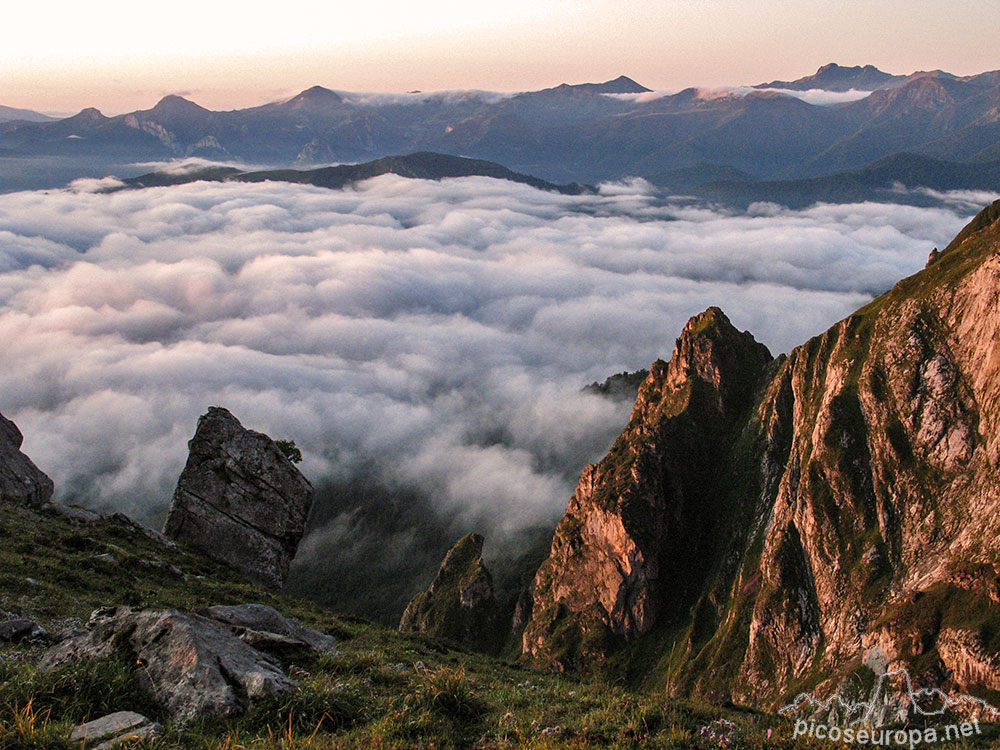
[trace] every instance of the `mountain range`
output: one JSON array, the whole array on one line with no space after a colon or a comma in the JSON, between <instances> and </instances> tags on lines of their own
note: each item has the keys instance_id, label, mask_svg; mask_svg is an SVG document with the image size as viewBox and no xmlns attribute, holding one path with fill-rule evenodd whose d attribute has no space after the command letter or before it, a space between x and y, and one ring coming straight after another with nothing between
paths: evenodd
<instances>
[{"instance_id":1,"label":"mountain range","mask_svg":"<svg viewBox=\"0 0 1000 750\"><path fill-rule=\"evenodd\" d=\"M41 113L26 109L19 109L0 105L0 122L15 121L38 122L49 122L57 119Z\"/></svg>"},{"instance_id":2,"label":"mountain range","mask_svg":"<svg viewBox=\"0 0 1000 750\"><path fill-rule=\"evenodd\" d=\"M770 202L793 208L804 208L817 202L842 203L869 201L922 205L933 205L938 198L928 191L973 190L1000 192L1000 160L977 163L956 163L910 153L897 153L879 160L863 168L816 177L790 180L760 180L732 168L703 164L651 176L648 180L675 194L685 194L742 209L755 202Z\"/></svg>"},{"instance_id":3,"label":"mountain range","mask_svg":"<svg viewBox=\"0 0 1000 750\"><path fill-rule=\"evenodd\" d=\"M599 84L562 85L508 96L476 91L364 95L314 86L285 101L234 111L211 111L180 96L167 96L150 109L107 117L94 108L53 122L0 122L0 148L6 157L61 157L87 162L118 163L196 157L282 168L369 161L389 155L426 151L493 161L552 182L595 182L632 176L651 176L704 164L745 173L758 180L802 179L858 170L878 160L903 152L947 162L979 164L1000 160L1000 71L961 77L938 71L893 76L870 66L852 68L830 65L805 78L716 91L689 88L676 93L655 92L625 76ZM820 105L799 98L804 90L839 91L861 90L863 98Z\"/></svg>"},{"instance_id":4,"label":"mountain range","mask_svg":"<svg viewBox=\"0 0 1000 750\"><path fill-rule=\"evenodd\" d=\"M420 152L412 154L386 157L360 164L341 165L310 170L265 170L249 172L230 167L211 166L182 171L158 171L123 180L126 188L138 188L176 185L199 181L224 182L253 182L280 181L336 189L380 175L393 174L414 179L438 180L443 178L481 176L524 184L537 189L571 195L596 192L596 188L578 183L558 185L510 170L497 163L428 152Z\"/></svg>"}]
</instances>

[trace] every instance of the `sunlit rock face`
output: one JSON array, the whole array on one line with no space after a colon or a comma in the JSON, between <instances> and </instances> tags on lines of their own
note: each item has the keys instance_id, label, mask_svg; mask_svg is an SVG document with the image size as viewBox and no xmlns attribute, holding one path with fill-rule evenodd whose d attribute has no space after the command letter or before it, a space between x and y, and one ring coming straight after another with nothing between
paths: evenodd
<instances>
[{"instance_id":1,"label":"sunlit rock face","mask_svg":"<svg viewBox=\"0 0 1000 750\"><path fill-rule=\"evenodd\" d=\"M996 472L1000 444L1000 202L983 211L929 267L810 341L774 361L712 309L688 322L669 364L655 363L640 391L630 423L605 459L585 470L534 585L533 613L523 636L523 652L538 661L563 668L622 662L668 689L776 707L805 682L832 691L856 677L906 667L917 683L966 691L998 685L1000 570L1000 488Z\"/></svg>"}]
</instances>

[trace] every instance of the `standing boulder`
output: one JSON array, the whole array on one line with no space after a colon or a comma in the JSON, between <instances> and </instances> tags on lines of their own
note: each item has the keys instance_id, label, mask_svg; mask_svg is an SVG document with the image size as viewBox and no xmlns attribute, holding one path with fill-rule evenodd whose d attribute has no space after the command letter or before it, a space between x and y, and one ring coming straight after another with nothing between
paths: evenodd
<instances>
[{"instance_id":1,"label":"standing boulder","mask_svg":"<svg viewBox=\"0 0 1000 750\"><path fill-rule=\"evenodd\" d=\"M51 499L53 492L53 481L37 468L27 456L19 450L24 439L15 424L0 414L0 502L5 502L34 507L40 507Z\"/></svg>"},{"instance_id":2,"label":"standing boulder","mask_svg":"<svg viewBox=\"0 0 1000 750\"><path fill-rule=\"evenodd\" d=\"M500 609L495 596L492 577L482 560L483 536L479 534L467 534L447 554L435 579L427 590L416 595L404 612L398 629L403 632L416 632L444 639L481 652L494 653L500 649L502 641Z\"/></svg>"},{"instance_id":3,"label":"standing boulder","mask_svg":"<svg viewBox=\"0 0 1000 750\"><path fill-rule=\"evenodd\" d=\"M196 548L215 559L230 564L256 583L278 588L283 584L307 522L313 499L313 488L272 439L262 433L246 430L227 409L212 407L199 419L195 435L189 443L189 457L177 484L164 527L165 536Z\"/></svg>"}]
</instances>

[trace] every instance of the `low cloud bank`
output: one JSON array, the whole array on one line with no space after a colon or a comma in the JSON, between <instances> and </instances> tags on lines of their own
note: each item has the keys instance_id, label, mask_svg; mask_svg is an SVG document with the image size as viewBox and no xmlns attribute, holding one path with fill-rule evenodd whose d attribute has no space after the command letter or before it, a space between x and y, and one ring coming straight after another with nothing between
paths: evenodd
<instances>
[{"instance_id":1,"label":"low cloud bank","mask_svg":"<svg viewBox=\"0 0 1000 750\"><path fill-rule=\"evenodd\" d=\"M744 97L751 94L772 93L793 97L815 106L826 106L857 101L868 97L873 92L853 89L846 91L829 91L822 89L799 90L776 88L757 88L750 86L726 86L728 87L697 88L698 98L710 100L732 97ZM642 104L676 94L676 91L662 90L656 90L647 92L620 94L605 94L606 97Z\"/></svg>"},{"instance_id":2,"label":"low cloud bank","mask_svg":"<svg viewBox=\"0 0 1000 750\"><path fill-rule=\"evenodd\" d=\"M209 404L225 405L251 427L298 442L306 458L301 468L318 485L342 486L375 475L381 488L418 492L455 525L503 537L559 517L582 465L601 456L626 420L630 406L579 392L588 382L668 356L685 319L712 304L721 305L738 327L750 329L776 353L803 342L921 266L931 248L947 241L966 222L965 209L860 204L793 211L765 205L737 217L698 207L659 204L642 181L605 187L599 196L562 196L483 177L429 183L386 175L341 192L288 184L195 184L106 194L76 190L0 195L0 411L17 422L26 436L25 450L55 481L62 500L123 510L155 525L162 519L198 416ZM344 515L319 513L321 523L302 549L318 557L329 553L322 540L343 539Z\"/></svg>"}]
</instances>

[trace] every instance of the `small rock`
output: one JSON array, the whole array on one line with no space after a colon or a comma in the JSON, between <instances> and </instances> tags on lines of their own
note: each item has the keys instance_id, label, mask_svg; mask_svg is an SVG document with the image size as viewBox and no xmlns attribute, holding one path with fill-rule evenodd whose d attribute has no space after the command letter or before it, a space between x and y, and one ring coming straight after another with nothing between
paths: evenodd
<instances>
[{"instance_id":1,"label":"small rock","mask_svg":"<svg viewBox=\"0 0 1000 750\"><path fill-rule=\"evenodd\" d=\"M78 726L71 733L71 742L80 743L86 747L98 743L93 750L107 750L125 743L148 741L158 737L163 733L160 725L152 722L144 716L133 712L123 711L110 714Z\"/></svg>"},{"instance_id":2,"label":"small rock","mask_svg":"<svg viewBox=\"0 0 1000 750\"><path fill-rule=\"evenodd\" d=\"M81 659L108 657L123 649L144 666L142 672L151 684L153 692L174 721L181 724L204 717L230 718L245 713L255 701L290 690L296 684L286 676L276 659L244 643L225 625L206 618L173 610L138 610L123 608L98 608L91 617L87 634L66 640L50 649L38 666L44 672Z\"/></svg>"},{"instance_id":3,"label":"small rock","mask_svg":"<svg viewBox=\"0 0 1000 750\"><path fill-rule=\"evenodd\" d=\"M335 639L283 616L276 610L263 604L250 603L239 605L217 605L195 611L200 615L232 627L243 640L256 648L268 651L267 645L272 644L280 649L284 645L304 647L331 654L338 653Z\"/></svg>"},{"instance_id":4,"label":"small rock","mask_svg":"<svg viewBox=\"0 0 1000 750\"><path fill-rule=\"evenodd\" d=\"M71 626L60 631L54 636L54 641L58 643L69 639L85 635L88 631L78 626Z\"/></svg>"},{"instance_id":5,"label":"small rock","mask_svg":"<svg viewBox=\"0 0 1000 750\"><path fill-rule=\"evenodd\" d=\"M33 621L25 619L13 619L0 623L0 642L17 644L22 643L45 642L51 639L46 630Z\"/></svg>"}]
</instances>

